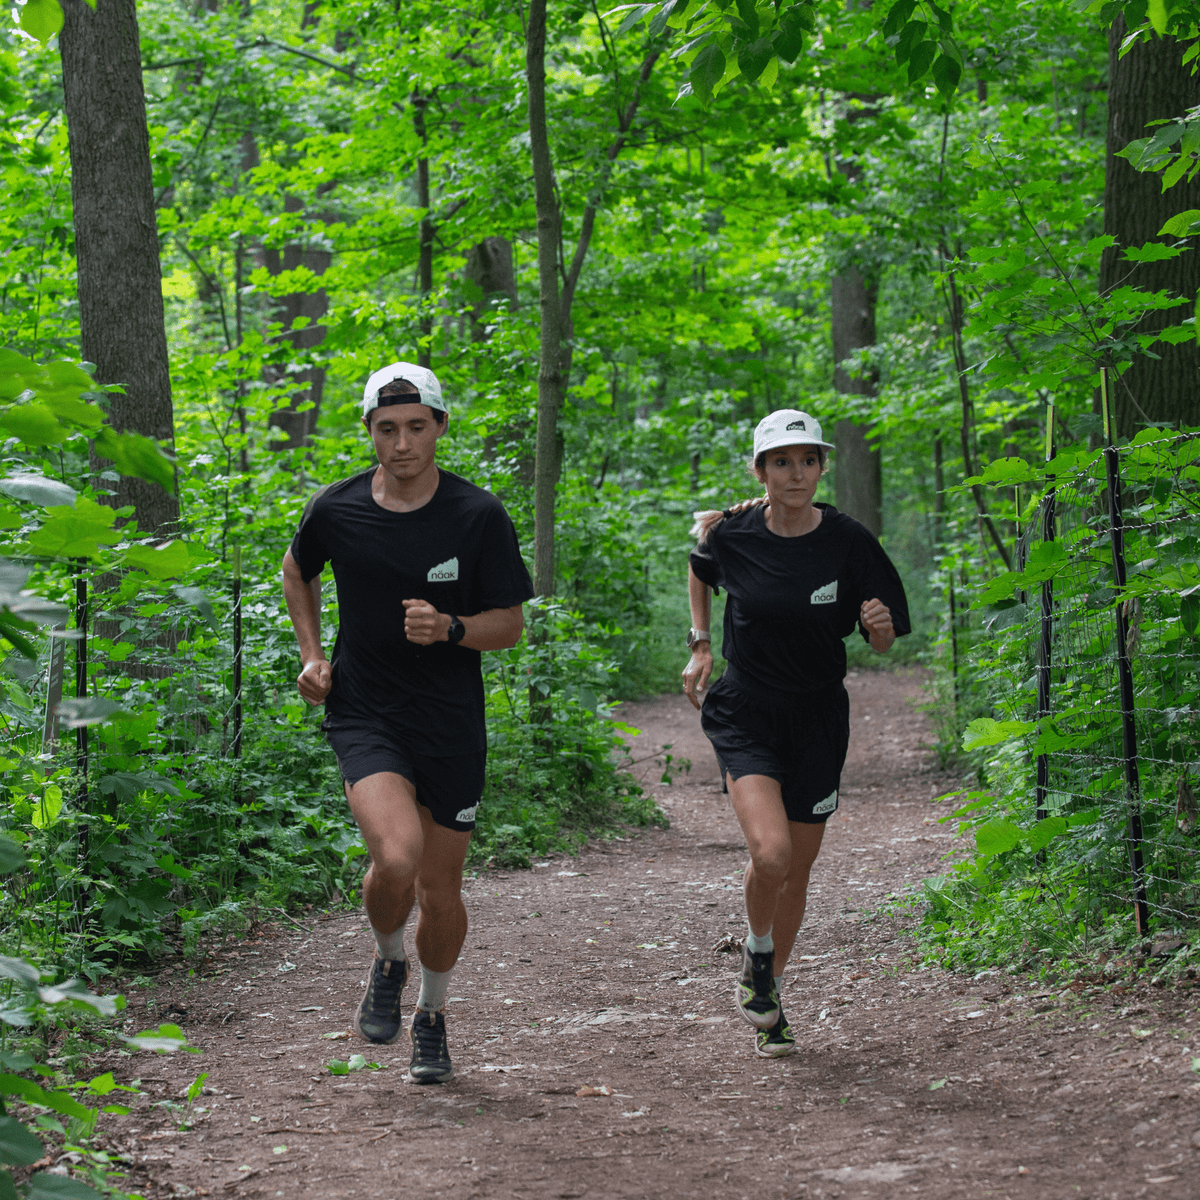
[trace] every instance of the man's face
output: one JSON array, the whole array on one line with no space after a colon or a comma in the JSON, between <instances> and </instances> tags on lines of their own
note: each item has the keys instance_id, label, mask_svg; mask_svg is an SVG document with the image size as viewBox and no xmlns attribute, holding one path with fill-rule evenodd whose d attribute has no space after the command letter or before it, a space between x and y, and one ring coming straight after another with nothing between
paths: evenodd
<instances>
[{"instance_id":1,"label":"man's face","mask_svg":"<svg viewBox=\"0 0 1200 1200\"><path fill-rule=\"evenodd\" d=\"M435 459L436 441L446 430L448 422L444 420L440 423L435 420L433 410L426 405L411 402L381 406L368 413L367 424L380 465L399 482L414 479L430 468Z\"/></svg>"}]
</instances>

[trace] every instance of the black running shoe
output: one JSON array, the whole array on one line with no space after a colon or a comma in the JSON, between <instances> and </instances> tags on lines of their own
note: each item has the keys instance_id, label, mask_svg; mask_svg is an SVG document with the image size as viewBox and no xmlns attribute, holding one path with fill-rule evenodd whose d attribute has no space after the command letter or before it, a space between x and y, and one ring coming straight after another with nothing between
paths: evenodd
<instances>
[{"instance_id":1,"label":"black running shoe","mask_svg":"<svg viewBox=\"0 0 1200 1200\"><path fill-rule=\"evenodd\" d=\"M761 1057L774 1058L788 1056L795 1052L796 1044L788 1022L780 1006L779 1016L774 1026L768 1030L758 1029L755 1035L756 1053Z\"/></svg>"},{"instance_id":2,"label":"black running shoe","mask_svg":"<svg viewBox=\"0 0 1200 1200\"><path fill-rule=\"evenodd\" d=\"M376 958L373 962L365 994L353 1021L353 1028L364 1039L375 1044L390 1045L398 1039L402 1031L401 993L408 975L407 960L381 960Z\"/></svg>"},{"instance_id":3,"label":"black running shoe","mask_svg":"<svg viewBox=\"0 0 1200 1200\"><path fill-rule=\"evenodd\" d=\"M742 970L736 992L737 1005L744 1018L757 1029L768 1030L774 1026L781 1012L778 994L773 975L773 951L753 953L744 947Z\"/></svg>"},{"instance_id":4,"label":"black running shoe","mask_svg":"<svg viewBox=\"0 0 1200 1200\"><path fill-rule=\"evenodd\" d=\"M410 1081L421 1084L441 1083L450 1079L453 1073L445 1029L445 1018L442 1012L425 1011L418 1009L414 1017L411 1032L414 1050L409 1070Z\"/></svg>"}]
</instances>

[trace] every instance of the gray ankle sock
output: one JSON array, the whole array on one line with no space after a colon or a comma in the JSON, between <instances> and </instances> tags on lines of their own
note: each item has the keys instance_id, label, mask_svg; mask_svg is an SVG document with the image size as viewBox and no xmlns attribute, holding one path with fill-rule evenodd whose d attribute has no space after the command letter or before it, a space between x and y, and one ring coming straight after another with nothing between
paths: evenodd
<instances>
[{"instance_id":1,"label":"gray ankle sock","mask_svg":"<svg viewBox=\"0 0 1200 1200\"><path fill-rule=\"evenodd\" d=\"M751 953L765 953L774 949L771 929L766 934L759 936L749 931L744 944Z\"/></svg>"},{"instance_id":2,"label":"gray ankle sock","mask_svg":"<svg viewBox=\"0 0 1200 1200\"><path fill-rule=\"evenodd\" d=\"M383 933L371 926L377 944L378 956L381 961L404 961L406 957L404 947L404 939L405 927L402 923L396 930L390 933Z\"/></svg>"},{"instance_id":3,"label":"gray ankle sock","mask_svg":"<svg viewBox=\"0 0 1200 1200\"><path fill-rule=\"evenodd\" d=\"M423 1011L439 1011L444 1008L448 989L453 969L442 972L434 972L422 965L420 990L417 1003L417 1009Z\"/></svg>"}]
</instances>

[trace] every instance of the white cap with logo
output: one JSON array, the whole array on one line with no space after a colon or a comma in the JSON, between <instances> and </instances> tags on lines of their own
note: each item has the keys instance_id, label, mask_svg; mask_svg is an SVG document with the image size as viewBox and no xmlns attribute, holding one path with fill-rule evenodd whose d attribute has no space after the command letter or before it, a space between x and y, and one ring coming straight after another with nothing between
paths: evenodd
<instances>
[{"instance_id":1,"label":"white cap with logo","mask_svg":"<svg viewBox=\"0 0 1200 1200\"><path fill-rule=\"evenodd\" d=\"M363 394L362 414L365 419L370 412L379 406L379 393L386 384L402 380L412 385L415 389L419 398L414 401L448 414L448 409L442 394L441 385L434 373L428 369L408 362L396 362L374 372L368 379Z\"/></svg>"},{"instance_id":2,"label":"white cap with logo","mask_svg":"<svg viewBox=\"0 0 1200 1200\"><path fill-rule=\"evenodd\" d=\"M816 446L831 450L836 448L822 439L822 430L819 422L804 411L789 409L783 409L773 412L759 422L754 432L754 459L764 452L783 446L797 445Z\"/></svg>"}]
</instances>

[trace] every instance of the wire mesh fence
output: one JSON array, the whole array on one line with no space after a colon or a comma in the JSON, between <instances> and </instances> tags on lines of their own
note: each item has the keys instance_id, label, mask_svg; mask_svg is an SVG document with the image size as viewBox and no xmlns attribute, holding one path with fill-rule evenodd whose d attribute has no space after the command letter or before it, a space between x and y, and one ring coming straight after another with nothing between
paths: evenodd
<instances>
[{"instance_id":1,"label":"wire mesh fence","mask_svg":"<svg viewBox=\"0 0 1200 1200\"><path fill-rule=\"evenodd\" d=\"M979 845L999 851L1022 839L1069 897L1063 916L1093 929L1109 920L1132 920L1139 934L1184 929L1200 915L1200 853L1195 795L1200 712L1200 434L1145 431L1131 444L1080 457L1074 471L1050 479L1024 510L1030 518L1018 545L1018 568L992 589L989 672L1005 723L986 722L983 742L994 744L1017 822L996 822Z\"/></svg>"}]
</instances>

